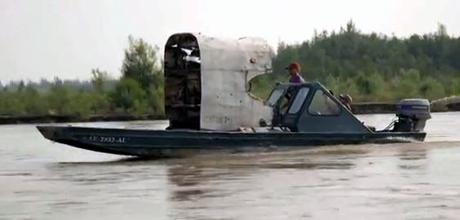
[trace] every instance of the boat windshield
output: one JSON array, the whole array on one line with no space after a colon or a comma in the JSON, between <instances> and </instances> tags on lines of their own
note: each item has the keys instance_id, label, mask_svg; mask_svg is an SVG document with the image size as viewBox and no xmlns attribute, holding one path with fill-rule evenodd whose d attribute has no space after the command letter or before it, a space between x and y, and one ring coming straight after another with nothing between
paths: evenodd
<instances>
[{"instance_id":1,"label":"boat windshield","mask_svg":"<svg viewBox=\"0 0 460 220\"><path fill-rule=\"evenodd\" d=\"M273 90L269 98L266 103L267 105L272 107L276 105L276 104L280 98L284 93L285 89L283 88L278 88L274 90Z\"/></svg>"},{"instance_id":2,"label":"boat windshield","mask_svg":"<svg viewBox=\"0 0 460 220\"><path fill-rule=\"evenodd\" d=\"M310 89L308 87L304 87L299 90L293 102L293 103L290 108L288 113L291 114L296 114L301 108L307 96Z\"/></svg>"}]
</instances>

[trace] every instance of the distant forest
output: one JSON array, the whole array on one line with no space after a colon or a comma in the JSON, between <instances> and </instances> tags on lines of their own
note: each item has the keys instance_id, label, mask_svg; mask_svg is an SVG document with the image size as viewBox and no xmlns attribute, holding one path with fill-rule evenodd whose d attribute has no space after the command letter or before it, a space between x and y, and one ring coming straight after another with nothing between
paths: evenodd
<instances>
[{"instance_id":1,"label":"distant forest","mask_svg":"<svg viewBox=\"0 0 460 220\"><path fill-rule=\"evenodd\" d=\"M338 93L349 93L359 101L395 101L402 98L415 97L422 97L433 99L460 94L460 37L449 37L445 26L440 23L436 32L422 35L415 34L407 38L401 38L373 33L369 34L361 33L351 20L345 27L340 28L339 32L317 32L312 39L299 44L289 45L282 43L278 46L277 55L273 62L275 77L271 78L280 79L277 75L286 74L285 66L292 61L298 61L302 67L302 74L307 81L319 81Z\"/></svg>"},{"instance_id":2,"label":"distant forest","mask_svg":"<svg viewBox=\"0 0 460 220\"><path fill-rule=\"evenodd\" d=\"M255 93L263 98L267 96L275 82L287 80L286 66L293 61L301 63L303 77L309 81L320 81L336 94L345 93L352 95L355 102L384 101L393 102L403 98L416 97L423 97L431 100L460 94L460 38L449 36L445 26L440 24L435 32L422 35L413 35L407 38L401 38L374 33L368 34L359 31L351 20L337 32L316 32L313 38L302 43L292 45L280 43L273 61L274 74L257 78L253 81ZM145 114L164 115L163 102L163 72L157 48L140 39L130 37L122 67L120 79L112 79L107 72L97 69L91 71L92 77L91 81L76 81L56 79L50 82L45 80L38 82L13 82L6 85L0 85L0 116L41 115L77 115L83 117L98 114L124 113L138 115Z\"/></svg>"},{"instance_id":3,"label":"distant forest","mask_svg":"<svg viewBox=\"0 0 460 220\"><path fill-rule=\"evenodd\" d=\"M120 79L112 79L107 72L97 69L91 70L91 81L63 80L56 78L52 81L42 80L38 83L34 82L12 82L7 85L0 85L0 116L29 116L52 115L68 115L77 116L83 119L95 115L116 115L120 114L164 116L163 99L163 73L157 49L141 39L135 39L129 36L129 46L124 52L124 59L122 64L121 75Z\"/></svg>"}]
</instances>

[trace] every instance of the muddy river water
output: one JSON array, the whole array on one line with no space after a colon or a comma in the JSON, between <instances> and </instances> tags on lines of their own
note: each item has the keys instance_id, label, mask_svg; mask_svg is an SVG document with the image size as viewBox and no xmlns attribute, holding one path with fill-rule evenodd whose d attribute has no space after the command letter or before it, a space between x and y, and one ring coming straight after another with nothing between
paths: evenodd
<instances>
[{"instance_id":1,"label":"muddy river water","mask_svg":"<svg viewBox=\"0 0 460 220\"><path fill-rule=\"evenodd\" d=\"M42 138L33 125L0 125L0 219L352 219L460 219L460 113L436 113L427 124L428 137L424 143L330 146L305 150L228 154L224 153L201 155L186 158L151 160L139 160L82 150L51 142ZM111 127L133 127L164 128L168 123L164 121L84 123L77 125ZM379 128L385 127L392 119L393 115L360 115L360 119Z\"/></svg>"}]
</instances>

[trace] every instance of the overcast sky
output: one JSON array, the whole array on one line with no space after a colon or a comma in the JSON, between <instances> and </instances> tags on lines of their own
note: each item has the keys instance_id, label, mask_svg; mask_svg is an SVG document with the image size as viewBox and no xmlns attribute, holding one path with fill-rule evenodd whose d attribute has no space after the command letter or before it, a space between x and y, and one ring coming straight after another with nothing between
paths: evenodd
<instances>
[{"instance_id":1,"label":"overcast sky","mask_svg":"<svg viewBox=\"0 0 460 220\"><path fill-rule=\"evenodd\" d=\"M281 0L277 1L265 0L231 0L227 1L211 0L80 0L0 0L0 81L4 83L14 79L37 80L41 78L51 79L56 76L66 79L89 79L91 68L98 68L109 71L113 77L119 76L124 49L127 45L127 37L131 35L143 38L152 44L162 47L169 35L178 32L200 32L207 35L231 38L246 36L256 36L265 38L274 47L281 41L295 43L311 38L315 30L337 30L351 19L355 22L358 28L364 32L376 32L390 35L407 36L413 33L426 33L435 31L439 22L445 24L450 35L460 36L460 0L353 0Z\"/></svg>"}]
</instances>

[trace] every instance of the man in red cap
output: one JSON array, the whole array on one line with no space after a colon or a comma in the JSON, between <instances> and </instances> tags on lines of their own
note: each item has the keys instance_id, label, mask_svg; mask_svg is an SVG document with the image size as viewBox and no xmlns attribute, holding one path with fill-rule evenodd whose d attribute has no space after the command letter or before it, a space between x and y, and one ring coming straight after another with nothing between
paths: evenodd
<instances>
[{"instance_id":1,"label":"man in red cap","mask_svg":"<svg viewBox=\"0 0 460 220\"><path fill-rule=\"evenodd\" d=\"M290 78L289 79L289 83L303 83L305 82L301 75L300 76L300 71L301 69L300 64L299 64L295 62L290 64L289 65L286 69L289 71Z\"/></svg>"}]
</instances>

